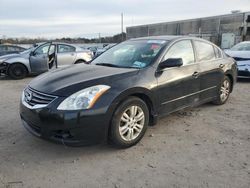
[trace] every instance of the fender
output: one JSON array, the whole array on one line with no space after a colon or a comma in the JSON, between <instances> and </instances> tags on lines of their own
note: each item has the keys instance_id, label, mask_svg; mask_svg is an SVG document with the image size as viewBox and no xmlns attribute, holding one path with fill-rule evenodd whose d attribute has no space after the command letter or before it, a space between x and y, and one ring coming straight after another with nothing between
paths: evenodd
<instances>
[{"instance_id":1,"label":"fender","mask_svg":"<svg viewBox=\"0 0 250 188\"><path fill-rule=\"evenodd\" d=\"M27 69L29 74L31 72L30 63L29 64L29 59L22 57L14 57L16 58L11 58L4 61L4 62L8 63L8 67L12 64L18 63L24 65Z\"/></svg>"},{"instance_id":2,"label":"fender","mask_svg":"<svg viewBox=\"0 0 250 188\"><path fill-rule=\"evenodd\" d=\"M130 96L136 96L140 98L145 101L146 104L149 105L150 109L150 115L154 116L155 118L157 115L157 111L156 100L152 93L149 89L141 87L133 87L135 88L130 88L122 92L117 96L114 99L111 103L110 108L107 110L112 113L113 113L119 104L125 100Z\"/></svg>"},{"instance_id":3,"label":"fender","mask_svg":"<svg viewBox=\"0 0 250 188\"><path fill-rule=\"evenodd\" d=\"M224 70L224 74L226 75L230 75L232 80L232 86L236 83L237 79L237 66L236 61L231 58L229 59L232 60L230 64L227 64L227 66L225 66Z\"/></svg>"}]
</instances>

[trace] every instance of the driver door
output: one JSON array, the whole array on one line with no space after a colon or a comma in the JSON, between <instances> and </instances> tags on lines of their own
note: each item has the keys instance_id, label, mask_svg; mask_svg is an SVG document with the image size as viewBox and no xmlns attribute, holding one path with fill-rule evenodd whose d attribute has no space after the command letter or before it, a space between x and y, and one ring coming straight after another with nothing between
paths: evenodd
<instances>
[{"instance_id":1,"label":"driver door","mask_svg":"<svg viewBox=\"0 0 250 188\"><path fill-rule=\"evenodd\" d=\"M30 55L29 59L31 70L32 73L39 74L48 71L48 53L51 43L45 43L35 49Z\"/></svg>"},{"instance_id":2,"label":"driver door","mask_svg":"<svg viewBox=\"0 0 250 188\"><path fill-rule=\"evenodd\" d=\"M183 61L183 65L179 67L175 67L167 68L157 73L158 88L157 91L160 103L159 114L163 115L180 109L189 106L193 105L199 101L200 80L199 73L199 65L195 61L193 46L191 40L183 40L177 42L172 45L165 55L162 61L171 58L181 58Z\"/></svg>"}]
</instances>

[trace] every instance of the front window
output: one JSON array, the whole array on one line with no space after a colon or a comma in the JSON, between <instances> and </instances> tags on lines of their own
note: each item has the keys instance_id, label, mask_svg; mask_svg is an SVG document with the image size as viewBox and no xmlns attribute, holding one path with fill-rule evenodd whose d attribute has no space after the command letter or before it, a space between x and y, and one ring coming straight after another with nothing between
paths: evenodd
<instances>
[{"instance_id":1,"label":"front window","mask_svg":"<svg viewBox=\"0 0 250 188\"><path fill-rule=\"evenodd\" d=\"M166 60L170 58L181 58L183 62L183 65L191 64L194 63L195 59L194 58L194 54L192 44L190 40L182 40L184 41L177 42L172 46L164 57L164 60Z\"/></svg>"},{"instance_id":2,"label":"front window","mask_svg":"<svg viewBox=\"0 0 250 188\"><path fill-rule=\"evenodd\" d=\"M50 46L50 43L48 43L39 47L35 50L35 55L47 54Z\"/></svg>"},{"instance_id":3,"label":"front window","mask_svg":"<svg viewBox=\"0 0 250 188\"><path fill-rule=\"evenodd\" d=\"M160 52L161 49L166 45L167 41L163 40L137 40L135 41L127 41L117 45L112 48L108 50L92 61L92 64L107 66L117 67L130 68L143 68L149 65L154 61L156 57Z\"/></svg>"},{"instance_id":4,"label":"front window","mask_svg":"<svg viewBox=\"0 0 250 188\"><path fill-rule=\"evenodd\" d=\"M240 43L236 45L231 48L231 50L238 51L250 51L250 43Z\"/></svg>"}]
</instances>

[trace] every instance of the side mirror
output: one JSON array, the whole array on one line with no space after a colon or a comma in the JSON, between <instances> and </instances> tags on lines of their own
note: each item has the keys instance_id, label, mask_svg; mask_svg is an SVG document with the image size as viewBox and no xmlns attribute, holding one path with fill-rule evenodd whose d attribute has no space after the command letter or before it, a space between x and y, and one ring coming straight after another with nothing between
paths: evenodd
<instances>
[{"instance_id":1,"label":"side mirror","mask_svg":"<svg viewBox=\"0 0 250 188\"><path fill-rule=\"evenodd\" d=\"M182 58L170 58L168 59L167 59L159 64L159 67L158 67L160 70L171 67L179 67L183 65L183 61Z\"/></svg>"},{"instance_id":2,"label":"side mirror","mask_svg":"<svg viewBox=\"0 0 250 188\"><path fill-rule=\"evenodd\" d=\"M34 51L31 51L30 54L30 56L34 56L35 55Z\"/></svg>"}]
</instances>

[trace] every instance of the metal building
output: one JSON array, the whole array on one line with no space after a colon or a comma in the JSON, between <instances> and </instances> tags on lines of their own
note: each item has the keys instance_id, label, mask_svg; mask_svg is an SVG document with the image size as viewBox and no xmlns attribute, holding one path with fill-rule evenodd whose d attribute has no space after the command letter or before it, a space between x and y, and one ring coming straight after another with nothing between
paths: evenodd
<instances>
[{"instance_id":1,"label":"metal building","mask_svg":"<svg viewBox=\"0 0 250 188\"><path fill-rule=\"evenodd\" d=\"M166 35L189 35L203 38L211 41L223 48L230 48L236 43L247 40L250 40L250 12L246 12L242 13L235 13L210 17L201 18L178 21L152 24L136 26L128 27L126 29L127 35L127 39L147 36Z\"/></svg>"}]
</instances>

